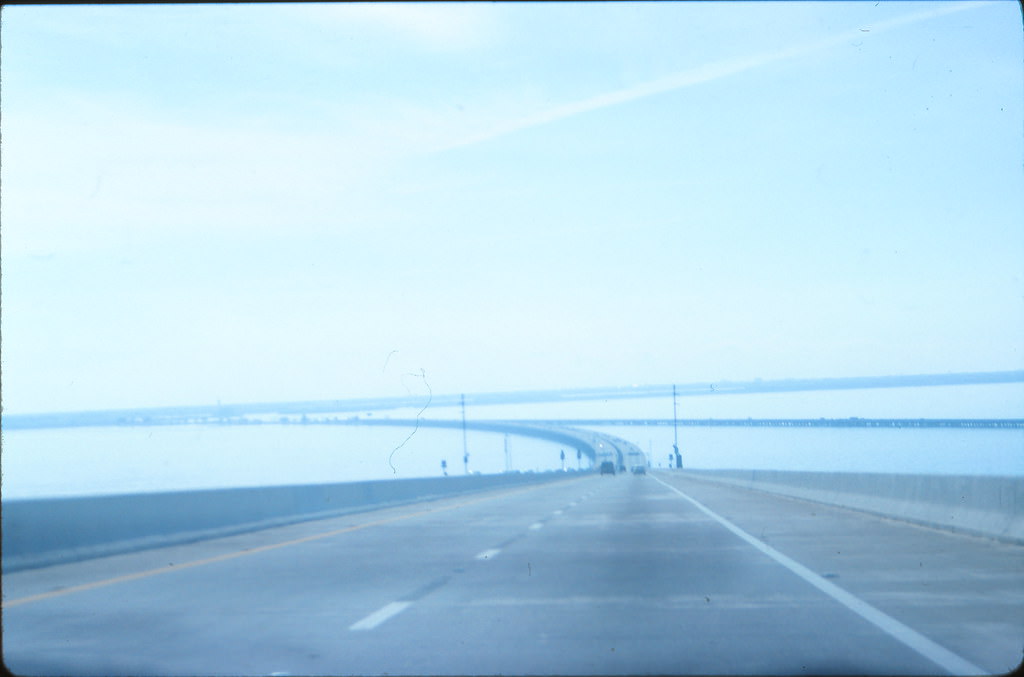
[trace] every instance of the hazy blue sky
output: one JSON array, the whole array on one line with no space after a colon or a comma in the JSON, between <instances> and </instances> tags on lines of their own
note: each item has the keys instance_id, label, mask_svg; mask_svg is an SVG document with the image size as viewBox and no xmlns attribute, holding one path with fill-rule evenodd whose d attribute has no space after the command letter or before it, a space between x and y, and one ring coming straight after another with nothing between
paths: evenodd
<instances>
[{"instance_id":1,"label":"hazy blue sky","mask_svg":"<svg viewBox=\"0 0 1024 677\"><path fill-rule=\"evenodd\" d=\"M800 3L110 6L4 7L2 15L2 402L6 412L400 395L424 386L443 393L714 380L1024 369L1024 97L1020 8L1017 3Z\"/></svg>"}]
</instances>

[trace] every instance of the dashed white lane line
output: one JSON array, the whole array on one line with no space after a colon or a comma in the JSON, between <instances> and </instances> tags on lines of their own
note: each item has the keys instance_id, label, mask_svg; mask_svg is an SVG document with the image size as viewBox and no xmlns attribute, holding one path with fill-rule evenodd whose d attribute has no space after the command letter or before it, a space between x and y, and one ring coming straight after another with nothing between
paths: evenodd
<instances>
[{"instance_id":1,"label":"dashed white lane line","mask_svg":"<svg viewBox=\"0 0 1024 677\"><path fill-rule=\"evenodd\" d=\"M380 625L392 617L400 613L412 604L412 602L404 601L390 603L350 626L349 629L354 631L365 630L370 630Z\"/></svg>"},{"instance_id":2,"label":"dashed white lane line","mask_svg":"<svg viewBox=\"0 0 1024 677\"><path fill-rule=\"evenodd\" d=\"M823 578L811 570L759 540L681 491L658 478L654 479L692 504L699 510L748 543L889 635L954 675L972 675L987 674L984 670L938 644L874 607Z\"/></svg>"},{"instance_id":3,"label":"dashed white lane line","mask_svg":"<svg viewBox=\"0 0 1024 677\"><path fill-rule=\"evenodd\" d=\"M497 555L502 551L499 549L488 549L476 555L475 559L480 560L484 560L491 559Z\"/></svg>"},{"instance_id":4,"label":"dashed white lane line","mask_svg":"<svg viewBox=\"0 0 1024 677\"><path fill-rule=\"evenodd\" d=\"M553 515L561 515L563 514L563 510L555 510L553 513Z\"/></svg>"},{"instance_id":5,"label":"dashed white lane line","mask_svg":"<svg viewBox=\"0 0 1024 677\"><path fill-rule=\"evenodd\" d=\"M575 502L571 502L569 505L569 507L574 507L578 504Z\"/></svg>"},{"instance_id":6,"label":"dashed white lane line","mask_svg":"<svg viewBox=\"0 0 1024 677\"><path fill-rule=\"evenodd\" d=\"M529 527L530 530L537 530L541 529L544 525L543 524L538 522L538 523L531 524Z\"/></svg>"}]
</instances>

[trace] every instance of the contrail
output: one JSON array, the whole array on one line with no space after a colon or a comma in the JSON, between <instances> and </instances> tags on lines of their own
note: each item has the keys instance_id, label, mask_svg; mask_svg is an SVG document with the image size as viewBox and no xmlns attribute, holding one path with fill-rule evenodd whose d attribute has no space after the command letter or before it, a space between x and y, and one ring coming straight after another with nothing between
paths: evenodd
<instances>
[{"instance_id":1,"label":"contrail","mask_svg":"<svg viewBox=\"0 0 1024 677\"><path fill-rule=\"evenodd\" d=\"M458 148L497 138L521 130L539 126L580 114L691 86L712 81L758 68L773 63L838 46L852 39L860 39L938 17L993 4L995 1L983 2L968 1L947 5L934 9L915 13L843 32L823 39L787 48L746 57L713 62L666 77L559 106L499 126L486 132L453 143L447 148Z\"/></svg>"}]
</instances>

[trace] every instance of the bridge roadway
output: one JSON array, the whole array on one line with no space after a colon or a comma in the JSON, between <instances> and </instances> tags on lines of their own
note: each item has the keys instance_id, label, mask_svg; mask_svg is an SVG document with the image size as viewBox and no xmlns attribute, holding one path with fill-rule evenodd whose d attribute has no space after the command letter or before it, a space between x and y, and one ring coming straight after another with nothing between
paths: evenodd
<instances>
[{"instance_id":1,"label":"bridge roadway","mask_svg":"<svg viewBox=\"0 0 1024 677\"><path fill-rule=\"evenodd\" d=\"M461 394L431 394L427 401L433 407L454 407L464 402L470 406L582 401L668 397L674 390L680 397L874 388L1017 383L1024 382L1024 370L1013 371L836 378L761 380L742 382L723 381L712 383L705 382L674 385L644 385L556 390ZM122 425L157 425L220 422L258 414L307 414L373 411L425 406L422 397L407 396L360 399L251 403L158 407L131 409L3 415L5 429L22 429Z\"/></svg>"},{"instance_id":2,"label":"bridge roadway","mask_svg":"<svg viewBox=\"0 0 1024 677\"><path fill-rule=\"evenodd\" d=\"M656 472L646 476L590 476L526 488L493 491L281 527L235 536L4 575L3 648L7 668L20 674L529 674L818 673L891 674L1002 673L1018 665L1024 633L1024 548L933 530L815 504Z\"/></svg>"}]
</instances>

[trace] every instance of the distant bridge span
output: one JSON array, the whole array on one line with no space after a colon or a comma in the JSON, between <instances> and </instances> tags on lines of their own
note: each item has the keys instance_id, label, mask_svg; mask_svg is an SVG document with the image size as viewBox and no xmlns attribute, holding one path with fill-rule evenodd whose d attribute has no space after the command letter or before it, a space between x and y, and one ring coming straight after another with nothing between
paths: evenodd
<instances>
[{"instance_id":1,"label":"distant bridge span","mask_svg":"<svg viewBox=\"0 0 1024 677\"><path fill-rule=\"evenodd\" d=\"M405 396L376 398L142 408L95 411L3 415L3 427L9 429L190 423L213 422L250 415L339 413L423 407L424 397ZM675 385L677 395L681 397L878 388L1024 383L1024 370L1009 371L836 378L704 382ZM544 390L465 394L465 404L472 406L665 397L671 394L673 385L660 384L559 390ZM432 407L458 407L463 394L432 395L429 402Z\"/></svg>"}]
</instances>

